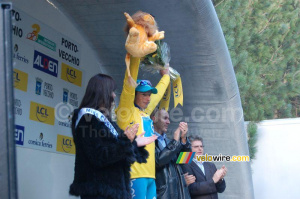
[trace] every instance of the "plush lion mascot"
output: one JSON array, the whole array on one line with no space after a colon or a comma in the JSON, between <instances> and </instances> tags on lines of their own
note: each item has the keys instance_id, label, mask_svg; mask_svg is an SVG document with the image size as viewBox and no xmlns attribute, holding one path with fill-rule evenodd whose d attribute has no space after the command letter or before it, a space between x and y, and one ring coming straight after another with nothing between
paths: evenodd
<instances>
[{"instance_id":1,"label":"plush lion mascot","mask_svg":"<svg viewBox=\"0 0 300 199\"><path fill-rule=\"evenodd\" d=\"M164 31L158 31L158 27L156 22L154 18L151 14L140 11L138 11L131 17L126 11L124 14L127 20L127 24L124 31L128 34L126 42L125 47L128 53L127 54L125 60L126 65L129 79L131 82L131 84L135 84L135 81L131 77L129 68L130 62L130 55L134 57L143 57L148 54L155 52L157 50L157 46L154 41L164 39Z\"/></svg>"}]
</instances>

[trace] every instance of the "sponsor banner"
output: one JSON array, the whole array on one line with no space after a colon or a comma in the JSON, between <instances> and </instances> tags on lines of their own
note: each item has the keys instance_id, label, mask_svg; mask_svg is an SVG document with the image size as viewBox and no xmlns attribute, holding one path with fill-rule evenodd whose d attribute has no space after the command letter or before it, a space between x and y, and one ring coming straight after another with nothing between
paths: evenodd
<instances>
[{"instance_id":1,"label":"sponsor banner","mask_svg":"<svg viewBox=\"0 0 300 199\"><path fill-rule=\"evenodd\" d=\"M54 108L41 104L31 101L30 104L30 118L31 120L47 124L52 125L54 125L55 117L54 118L55 113L54 112Z\"/></svg>"},{"instance_id":2,"label":"sponsor banner","mask_svg":"<svg viewBox=\"0 0 300 199\"><path fill-rule=\"evenodd\" d=\"M50 83L46 82L42 82L44 81L39 77L36 77L35 94L38 95L42 95L49 98L53 99L54 97L54 86Z\"/></svg>"},{"instance_id":3,"label":"sponsor banner","mask_svg":"<svg viewBox=\"0 0 300 199\"><path fill-rule=\"evenodd\" d=\"M15 63L16 61L16 65L21 66L25 65L29 65L30 62L29 57L31 57L33 51L29 50L28 51L28 47L25 47L25 45L19 41L15 41L14 45L13 46L13 59Z\"/></svg>"},{"instance_id":4,"label":"sponsor banner","mask_svg":"<svg viewBox=\"0 0 300 199\"><path fill-rule=\"evenodd\" d=\"M28 144L34 147L35 148L37 148L43 150L51 150L53 147L53 143L51 142L47 139L45 139L45 134L42 132L41 131L35 139L30 139L28 140ZM48 135L47 137L49 137Z\"/></svg>"},{"instance_id":5,"label":"sponsor banner","mask_svg":"<svg viewBox=\"0 0 300 199\"><path fill-rule=\"evenodd\" d=\"M83 78L84 71L80 69L82 49L80 44L73 37L64 35L59 31L52 28L43 22L31 16L31 14L14 7L12 11L13 60L14 76L14 85L15 89L14 110L16 126L15 127L15 141L17 146L21 148L25 147L32 149L58 153L66 155L76 153L71 131L71 116L74 109L78 107L81 99L84 93L83 84ZM60 131L62 135L57 135ZM57 141L59 142L57 147Z\"/></svg>"},{"instance_id":6,"label":"sponsor banner","mask_svg":"<svg viewBox=\"0 0 300 199\"><path fill-rule=\"evenodd\" d=\"M70 154L75 154L75 145L73 141L73 138L71 137L66 136L58 134L57 135L57 140L56 151Z\"/></svg>"},{"instance_id":7,"label":"sponsor banner","mask_svg":"<svg viewBox=\"0 0 300 199\"><path fill-rule=\"evenodd\" d=\"M81 87L82 83L82 71L81 71L70 66L64 63L62 63L61 68L61 79L62 79L73 84L78 86Z\"/></svg>"},{"instance_id":8,"label":"sponsor banner","mask_svg":"<svg viewBox=\"0 0 300 199\"><path fill-rule=\"evenodd\" d=\"M69 91L69 89L65 88L63 88L63 101L64 103L68 103L72 105L74 107L78 108L79 106L78 94L74 92Z\"/></svg>"},{"instance_id":9,"label":"sponsor banner","mask_svg":"<svg viewBox=\"0 0 300 199\"><path fill-rule=\"evenodd\" d=\"M24 141L25 127L20 125L15 125L15 143L18 145L24 145Z\"/></svg>"},{"instance_id":10,"label":"sponsor banner","mask_svg":"<svg viewBox=\"0 0 300 199\"><path fill-rule=\"evenodd\" d=\"M28 74L20 70L16 69L14 69L13 78L14 76L14 88L21 90L25 92L27 92L28 76Z\"/></svg>"},{"instance_id":11,"label":"sponsor banner","mask_svg":"<svg viewBox=\"0 0 300 199\"><path fill-rule=\"evenodd\" d=\"M28 33L27 34L26 38L29 40L35 41L37 43L51 50L56 52L56 43L52 41L48 38L44 36L42 36L40 32L41 32L41 28L39 24L37 23L31 25L32 29L32 31Z\"/></svg>"},{"instance_id":12,"label":"sponsor banner","mask_svg":"<svg viewBox=\"0 0 300 199\"><path fill-rule=\"evenodd\" d=\"M34 53L34 59L33 68L37 69L55 77L57 77L58 71L58 62L57 60L50 57L40 52L35 50Z\"/></svg>"},{"instance_id":13,"label":"sponsor banner","mask_svg":"<svg viewBox=\"0 0 300 199\"><path fill-rule=\"evenodd\" d=\"M24 41L30 45L35 47L35 49L41 49L49 54L53 55L58 58L69 64L73 65L80 68L81 60L81 45L71 38L67 36L62 34L56 30L45 24L37 19L36 19L24 12L15 7L12 11L13 22L12 31L14 39L16 39Z\"/></svg>"},{"instance_id":14,"label":"sponsor banner","mask_svg":"<svg viewBox=\"0 0 300 199\"><path fill-rule=\"evenodd\" d=\"M48 51L54 53L52 54L56 54L57 50L57 44L59 40L61 34L52 28L46 25L40 21L32 17L26 13L14 7L12 11L13 21L12 30L13 40L18 39L24 41L28 44L35 47L36 48L41 48Z\"/></svg>"}]
</instances>

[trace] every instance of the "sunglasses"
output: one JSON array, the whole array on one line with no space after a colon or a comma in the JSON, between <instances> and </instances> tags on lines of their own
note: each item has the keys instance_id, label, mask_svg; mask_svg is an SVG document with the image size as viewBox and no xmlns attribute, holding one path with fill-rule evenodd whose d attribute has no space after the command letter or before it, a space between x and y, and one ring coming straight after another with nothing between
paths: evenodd
<instances>
[{"instance_id":1,"label":"sunglasses","mask_svg":"<svg viewBox=\"0 0 300 199\"><path fill-rule=\"evenodd\" d=\"M152 87L152 85L150 81L148 80L140 80L137 82L138 86L140 86L138 85L143 86L148 85Z\"/></svg>"}]
</instances>

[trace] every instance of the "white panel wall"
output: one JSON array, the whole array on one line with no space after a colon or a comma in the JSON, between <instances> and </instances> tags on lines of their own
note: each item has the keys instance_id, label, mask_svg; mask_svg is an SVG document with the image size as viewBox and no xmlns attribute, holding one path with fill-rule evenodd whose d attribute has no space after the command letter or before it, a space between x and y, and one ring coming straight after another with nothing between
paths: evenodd
<instances>
[{"instance_id":1,"label":"white panel wall","mask_svg":"<svg viewBox=\"0 0 300 199\"><path fill-rule=\"evenodd\" d=\"M25 148L17 147L17 167L18 189L18 194L20 199L60 199L73 198L68 194L69 186L73 180L74 170L74 164L75 156L49 152ZM76 28L72 23L57 6L54 1L46 0L12 0L13 5L27 14L37 19L48 26L81 44L82 51L81 58L81 66L84 66L85 73L83 79L83 85L86 85L90 77L102 71L100 62L83 35ZM82 101L79 98L79 103Z\"/></svg>"},{"instance_id":2,"label":"white panel wall","mask_svg":"<svg viewBox=\"0 0 300 199\"><path fill-rule=\"evenodd\" d=\"M300 194L300 190L298 187L300 176L300 172L299 168L300 164L300 154L299 156L300 148L300 118L296 118L294 119L275 120L263 121L258 126L258 131L257 154L255 159L252 164L253 181L255 197L257 199L266 199L270 198L275 199L280 199L285 198L290 199L299 198Z\"/></svg>"}]
</instances>

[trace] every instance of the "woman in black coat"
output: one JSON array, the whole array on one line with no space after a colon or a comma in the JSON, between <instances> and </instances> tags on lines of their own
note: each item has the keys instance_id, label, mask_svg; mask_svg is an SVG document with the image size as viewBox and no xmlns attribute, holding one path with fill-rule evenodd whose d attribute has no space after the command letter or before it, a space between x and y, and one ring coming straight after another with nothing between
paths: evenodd
<instances>
[{"instance_id":1,"label":"woman in black coat","mask_svg":"<svg viewBox=\"0 0 300 199\"><path fill-rule=\"evenodd\" d=\"M138 124L128 128L124 132L120 130L116 123L111 121L111 110L114 99L115 82L111 77L103 74L98 74L91 78L88 84L86 91L79 108L74 111L72 122L72 130L74 141L76 147L75 170L74 180L70 187L70 195L80 196L84 199L131 199L130 176L130 165L136 161L140 163L146 162L148 152L142 147L154 141L156 136L149 137L135 136L138 129Z\"/></svg>"}]
</instances>

